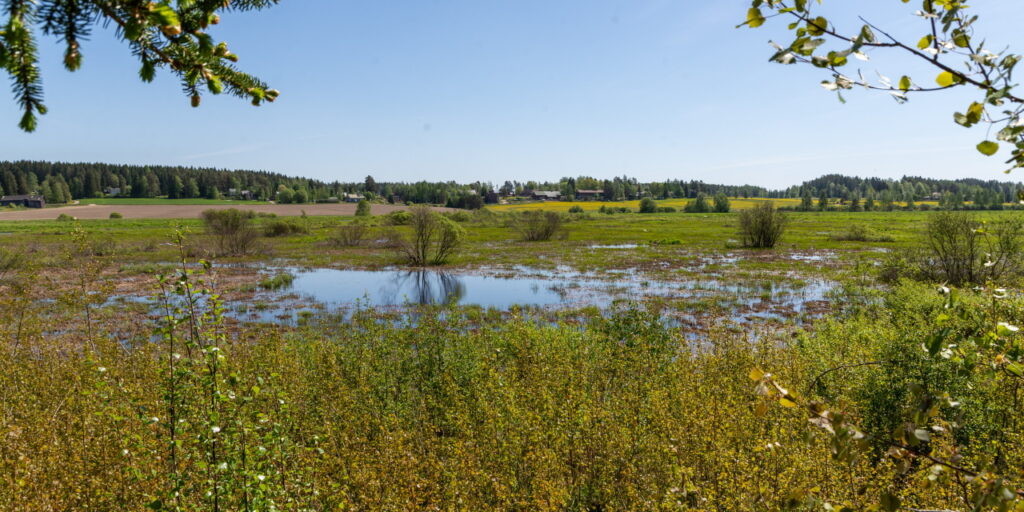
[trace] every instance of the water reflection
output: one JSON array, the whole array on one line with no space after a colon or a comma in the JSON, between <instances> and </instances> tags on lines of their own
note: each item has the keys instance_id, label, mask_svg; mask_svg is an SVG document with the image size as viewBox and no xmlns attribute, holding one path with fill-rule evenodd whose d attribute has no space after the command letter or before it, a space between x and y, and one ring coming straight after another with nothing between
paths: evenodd
<instances>
[{"instance_id":1,"label":"water reflection","mask_svg":"<svg viewBox=\"0 0 1024 512\"><path fill-rule=\"evenodd\" d=\"M394 304L405 302L423 305L442 304L458 304L464 296L466 288L461 279L450 273L438 272L423 270L413 270L402 272L396 272L391 279L394 292L387 302ZM399 297L398 293L403 293L404 297Z\"/></svg>"},{"instance_id":2,"label":"water reflection","mask_svg":"<svg viewBox=\"0 0 1024 512\"><path fill-rule=\"evenodd\" d=\"M580 282L566 280L518 277L500 277L464 274L459 275L433 270L396 270L374 271L323 269L291 270L296 276L289 290L324 304L349 305L357 302L378 307L448 304L455 305L476 305L504 309L517 305L562 305L570 300L565 290L580 286Z\"/></svg>"}]
</instances>

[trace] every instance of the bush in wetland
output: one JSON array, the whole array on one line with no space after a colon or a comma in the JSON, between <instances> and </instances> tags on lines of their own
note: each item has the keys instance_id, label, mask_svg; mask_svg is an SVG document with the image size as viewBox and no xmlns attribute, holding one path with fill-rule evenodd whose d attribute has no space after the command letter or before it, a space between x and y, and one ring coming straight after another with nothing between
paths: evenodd
<instances>
[{"instance_id":1,"label":"bush in wetland","mask_svg":"<svg viewBox=\"0 0 1024 512\"><path fill-rule=\"evenodd\" d=\"M216 254L226 256L237 256L249 254L256 250L258 233L254 227L252 220L255 215L253 211L243 211L232 208L230 209L210 209L202 212L201 217L206 227L207 232L214 240L217 246Z\"/></svg>"},{"instance_id":2,"label":"bush in wetland","mask_svg":"<svg viewBox=\"0 0 1024 512\"><path fill-rule=\"evenodd\" d=\"M904 277L959 286L970 284L976 284L1017 278L1022 270L1024 243L1024 222L1015 217L1005 218L991 222L983 222L973 215L962 211L941 211L931 214L921 236L921 246L906 248L893 253L883 262L882 279L891 282Z\"/></svg>"},{"instance_id":3,"label":"bush in wetland","mask_svg":"<svg viewBox=\"0 0 1024 512\"><path fill-rule=\"evenodd\" d=\"M530 210L515 215L511 220L512 227L519 232L523 241L547 241L553 238L566 238L568 233L564 226L565 220L561 214L552 211Z\"/></svg>"},{"instance_id":4,"label":"bush in wetland","mask_svg":"<svg viewBox=\"0 0 1024 512\"><path fill-rule=\"evenodd\" d=\"M365 199L361 199L357 204L356 210L354 215L357 217L366 217L371 216L371 206L369 202Z\"/></svg>"},{"instance_id":5,"label":"bush in wetland","mask_svg":"<svg viewBox=\"0 0 1024 512\"><path fill-rule=\"evenodd\" d=\"M399 210L392 212L385 217L385 221L388 225L397 226L408 225L412 216L409 211L403 210Z\"/></svg>"},{"instance_id":6,"label":"bush in wetland","mask_svg":"<svg viewBox=\"0 0 1024 512\"><path fill-rule=\"evenodd\" d=\"M755 248L773 248L780 240L785 230L787 219L781 211L777 210L772 202L765 202L757 205L752 208L740 211L738 216L740 241L744 247Z\"/></svg>"},{"instance_id":7,"label":"bush in wetland","mask_svg":"<svg viewBox=\"0 0 1024 512\"><path fill-rule=\"evenodd\" d=\"M656 213L658 208L657 203L653 198L645 197L640 201L639 206L638 213Z\"/></svg>"},{"instance_id":8,"label":"bush in wetland","mask_svg":"<svg viewBox=\"0 0 1024 512\"><path fill-rule=\"evenodd\" d=\"M729 200L727 196L723 193L719 193L714 196L714 201L713 208L714 212L719 213L729 213L731 209L731 205Z\"/></svg>"},{"instance_id":9,"label":"bush in wetland","mask_svg":"<svg viewBox=\"0 0 1024 512\"><path fill-rule=\"evenodd\" d=\"M414 206L409 209L409 226L411 233L406 236L394 230L390 235L390 245L407 264L416 266L433 265L439 265L447 262L463 242L465 235L465 230L455 222L446 217L435 212L428 206Z\"/></svg>"},{"instance_id":10,"label":"bush in wetland","mask_svg":"<svg viewBox=\"0 0 1024 512\"><path fill-rule=\"evenodd\" d=\"M330 241L331 244L341 247L353 247L361 245L365 242L370 232L370 224L360 219L356 219L339 227Z\"/></svg>"},{"instance_id":11,"label":"bush in wetland","mask_svg":"<svg viewBox=\"0 0 1024 512\"><path fill-rule=\"evenodd\" d=\"M687 213L708 213L712 211L712 209L708 202L706 197L703 193L699 193L696 198L685 205L684 210Z\"/></svg>"},{"instance_id":12,"label":"bush in wetland","mask_svg":"<svg viewBox=\"0 0 1024 512\"><path fill-rule=\"evenodd\" d=\"M305 224L292 220L274 220L265 224L263 228L263 233L265 237L277 237L288 236L296 234L309 234L309 229Z\"/></svg>"}]
</instances>

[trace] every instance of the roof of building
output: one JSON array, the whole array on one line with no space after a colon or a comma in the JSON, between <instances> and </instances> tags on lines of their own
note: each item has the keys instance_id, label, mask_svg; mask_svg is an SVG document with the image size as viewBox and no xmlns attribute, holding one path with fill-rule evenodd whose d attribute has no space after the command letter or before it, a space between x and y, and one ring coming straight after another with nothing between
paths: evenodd
<instances>
[{"instance_id":1,"label":"roof of building","mask_svg":"<svg viewBox=\"0 0 1024 512\"><path fill-rule=\"evenodd\" d=\"M0 197L0 200L43 200L45 197L38 195L7 195Z\"/></svg>"}]
</instances>

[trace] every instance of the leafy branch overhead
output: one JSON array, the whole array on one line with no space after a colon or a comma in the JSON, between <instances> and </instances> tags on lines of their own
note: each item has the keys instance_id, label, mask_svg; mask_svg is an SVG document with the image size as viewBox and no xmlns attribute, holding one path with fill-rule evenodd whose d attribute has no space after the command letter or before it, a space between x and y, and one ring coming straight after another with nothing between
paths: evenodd
<instances>
[{"instance_id":1,"label":"leafy branch overhead","mask_svg":"<svg viewBox=\"0 0 1024 512\"><path fill-rule=\"evenodd\" d=\"M989 156L996 154L1002 142L1012 147L1007 172L1024 166L1024 95L1015 91L1013 73L1022 56L1005 50L995 51L985 48L985 42L974 33L978 18L965 2L957 0L923 0L914 14L920 21L921 37L912 41L901 40L862 16L846 30L841 29L835 22L812 11L812 2L805 0L753 0L745 21L739 26L760 27L770 18L781 17L790 21L788 28L793 34L793 40L785 45L772 41L775 51L770 60L782 64L808 64L829 71L833 78L821 82L824 88L836 92L843 102L842 91L856 87L887 92L900 103L907 101L912 94L947 90L958 87L969 87L978 90L980 97L954 116L954 121L965 127L988 123L991 135L977 145L978 151ZM935 69L935 76L917 81L904 72L895 81L879 73L876 81L868 80L861 71L849 72L850 58L867 62L872 52L885 51L909 57L915 62L925 63Z\"/></svg>"},{"instance_id":2,"label":"leafy branch overhead","mask_svg":"<svg viewBox=\"0 0 1024 512\"><path fill-rule=\"evenodd\" d=\"M113 25L119 38L126 42L141 64L139 75L143 81L152 82L158 68L165 68L178 77L193 106L199 106L204 90L215 95L224 92L250 100L257 106L266 101L273 102L279 93L257 78L241 71L234 65L238 60L225 43L216 41L208 32L209 26L219 24L221 12L259 10L275 5L278 0L184 0L155 2L143 0L7 0L4 4L7 20L0 28L0 66L12 79L15 99L23 112L18 126L29 133L37 128L37 115L46 113L38 65L37 32L58 38L64 45L64 67L71 72L79 69L82 62L81 42L87 39L96 24Z\"/></svg>"}]
</instances>

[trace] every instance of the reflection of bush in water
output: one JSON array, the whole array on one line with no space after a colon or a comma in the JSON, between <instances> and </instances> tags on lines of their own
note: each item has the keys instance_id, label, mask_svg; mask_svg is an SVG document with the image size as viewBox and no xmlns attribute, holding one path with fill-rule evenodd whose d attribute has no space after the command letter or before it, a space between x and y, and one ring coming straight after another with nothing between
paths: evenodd
<instances>
[{"instance_id":1,"label":"reflection of bush in water","mask_svg":"<svg viewBox=\"0 0 1024 512\"><path fill-rule=\"evenodd\" d=\"M453 274L420 270L415 270L396 274L394 278L395 291L407 290L403 293L413 303L424 305L443 303L444 304L456 304L465 296L465 286L461 280Z\"/></svg>"}]
</instances>

